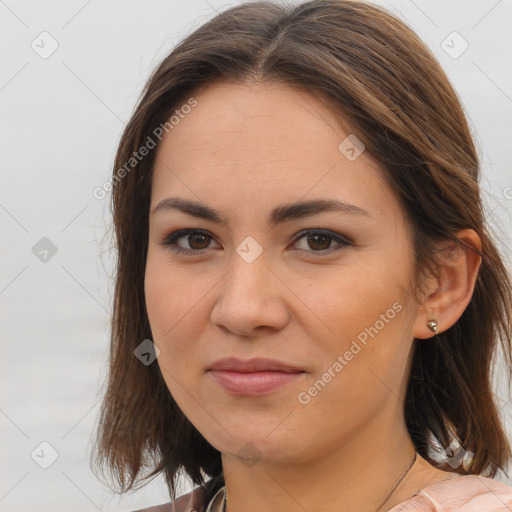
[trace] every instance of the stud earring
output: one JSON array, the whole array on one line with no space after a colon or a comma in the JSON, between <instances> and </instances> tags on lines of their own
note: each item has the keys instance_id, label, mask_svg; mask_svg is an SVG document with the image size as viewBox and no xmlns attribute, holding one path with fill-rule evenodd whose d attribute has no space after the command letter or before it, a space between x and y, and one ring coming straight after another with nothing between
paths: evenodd
<instances>
[{"instance_id":1,"label":"stud earring","mask_svg":"<svg viewBox=\"0 0 512 512\"><path fill-rule=\"evenodd\" d=\"M438 334L437 320L434 319L427 322L427 325L430 330L436 334Z\"/></svg>"}]
</instances>

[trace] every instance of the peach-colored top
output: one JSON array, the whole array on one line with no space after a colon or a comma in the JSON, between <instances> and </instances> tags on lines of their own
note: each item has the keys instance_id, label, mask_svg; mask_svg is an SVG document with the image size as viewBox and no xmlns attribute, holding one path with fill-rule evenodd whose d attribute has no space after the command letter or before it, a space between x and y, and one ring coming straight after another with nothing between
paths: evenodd
<instances>
[{"instance_id":1,"label":"peach-colored top","mask_svg":"<svg viewBox=\"0 0 512 512\"><path fill-rule=\"evenodd\" d=\"M437 482L425 487L407 500L393 507L387 512L512 512L512 487L496 480L478 475L462 475Z\"/></svg>"},{"instance_id":2,"label":"peach-colored top","mask_svg":"<svg viewBox=\"0 0 512 512\"><path fill-rule=\"evenodd\" d=\"M512 487L493 479L476 475L459 475L435 483L425 487L410 498L388 510L387 512L512 512ZM208 504L204 504L204 485L178 498L175 502L138 510L133 512L189 512L193 510L204 511Z\"/></svg>"}]
</instances>

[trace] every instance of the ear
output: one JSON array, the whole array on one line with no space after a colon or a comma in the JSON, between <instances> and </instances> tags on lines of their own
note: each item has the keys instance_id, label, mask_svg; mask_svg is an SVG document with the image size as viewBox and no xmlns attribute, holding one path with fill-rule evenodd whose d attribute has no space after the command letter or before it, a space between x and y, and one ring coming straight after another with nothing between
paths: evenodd
<instances>
[{"instance_id":1,"label":"ear","mask_svg":"<svg viewBox=\"0 0 512 512\"><path fill-rule=\"evenodd\" d=\"M463 313L471 299L481 263L481 258L474 249L481 252L481 239L473 229L464 229L454 234L461 242L451 240L443 242L439 256L438 277L432 277L428 279L424 300L419 309L413 327L413 337L421 339L426 339L436 335L427 327L427 321L436 320L439 333L444 331L453 326Z\"/></svg>"}]
</instances>

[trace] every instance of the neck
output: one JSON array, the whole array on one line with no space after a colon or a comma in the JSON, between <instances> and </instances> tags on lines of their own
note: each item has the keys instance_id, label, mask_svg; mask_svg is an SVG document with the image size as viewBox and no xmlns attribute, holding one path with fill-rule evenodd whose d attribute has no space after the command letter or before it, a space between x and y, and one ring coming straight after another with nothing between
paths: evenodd
<instances>
[{"instance_id":1,"label":"neck","mask_svg":"<svg viewBox=\"0 0 512 512\"><path fill-rule=\"evenodd\" d=\"M227 512L237 512L248 509L252 512L310 511L321 512L383 512L404 501L433 479L434 469L418 455L416 462L410 467L416 449L403 422L397 429L396 418L393 422L390 414L390 421L380 418L359 429L350 436L345 436L337 447L330 446L312 456L298 449L296 453L277 461L269 454L263 453L261 459L251 465L236 457L223 454L222 459L227 495ZM383 503L399 479L410 466L408 473L387 501Z\"/></svg>"}]
</instances>

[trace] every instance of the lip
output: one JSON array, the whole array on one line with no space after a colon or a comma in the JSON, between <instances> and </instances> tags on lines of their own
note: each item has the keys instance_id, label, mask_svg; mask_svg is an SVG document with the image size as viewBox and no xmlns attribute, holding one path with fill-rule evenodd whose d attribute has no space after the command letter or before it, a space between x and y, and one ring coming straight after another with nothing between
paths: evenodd
<instances>
[{"instance_id":1,"label":"lip","mask_svg":"<svg viewBox=\"0 0 512 512\"><path fill-rule=\"evenodd\" d=\"M217 360L207 369L212 370L221 370L237 372L252 372L275 371L289 373L297 373L305 371L302 368L273 359L265 358L254 358L244 361L234 357L230 357Z\"/></svg>"},{"instance_id":2,"label":"lip","mask_svg":"<svg viewBox=\"0 0 512 512\"><path fill-rule=\"evenodd\" d=\"M271 393L279 388L300 378L305 374L305 371L296 366L276 360L264 358L255 358L245 361L235 358L227 358L218 360L207 370L225 390L234 394L252 396Z\"/></svg>"},{"instance_id":3,"label":"lip","mask_svg":"<svg viewBox=\"0 0 512 512\"><path fill-rule=\"evenodd\" d=\"M261 395L270 393L287 384L297 380L303 376L305 372L288 372L272 371L250 372L237 372L221 370L211 370L210 372L216 380L219 385L232 394L251 396Z\"/></svg>"}]
</instances>

